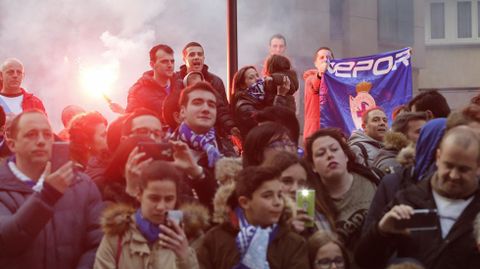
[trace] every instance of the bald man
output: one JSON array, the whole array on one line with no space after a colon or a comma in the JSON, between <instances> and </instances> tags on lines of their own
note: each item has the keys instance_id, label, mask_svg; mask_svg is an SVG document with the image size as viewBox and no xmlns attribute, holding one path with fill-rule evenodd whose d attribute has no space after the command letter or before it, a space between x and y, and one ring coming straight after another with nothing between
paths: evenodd
<instances>
[{"instance_id":1,"label":"bald man","mask_svg":"<svg viewBox=\"0 0 480 269\"><path fill-rule=\"evenodd\" d=\"M476 242L473 233L473 222L480 209L480 193L479 186L480 164L480 143L474 131L469 126L460 126L452 129L445 134L436 153L436 162L437 170L431 177L398 193L389 211L378 221L376 225L372 225L357 247L355 257L358 265L370 268L384 268L387 261L395 251L399 258L408 257L416 259L431 269L480 268L480 254L477 250ZM414 214L414 209L419 209L435 211L435 226L421 231L413 231L399 228L397 224L399 220L410 220Z\"/></svg>"},{"instance_id":2,"label":"bald man","mask_svg":"<svg viewBox=\"0 0 480 269\"><path fill-rule=\"evenodd\" d=\"M44 106L41 100L21 87L25 74L23 64L18 59L10 58L5 61L1 66L0 79L2 82L2 86L0 90L0 107L1 105L6 113L16 115L25 110L36 109L46 112Z\"/></svg>"}]
</instances>

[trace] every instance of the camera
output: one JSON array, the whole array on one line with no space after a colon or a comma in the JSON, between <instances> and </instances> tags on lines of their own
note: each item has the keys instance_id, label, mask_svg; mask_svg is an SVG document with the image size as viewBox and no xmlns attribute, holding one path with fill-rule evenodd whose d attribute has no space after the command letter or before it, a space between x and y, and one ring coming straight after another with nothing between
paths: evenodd
<instances>
[{"instance_id":1,"label":"camera","mask_svg":"<svg viewBox=\"0 0 480 269\"><path fill-rule=\"evenodd\" d=\"M140 142L138 143L139 149L139 151L142 152L146 153L148 159L149 157L154 159L155 160L173 161L173 148L171 144L169 143L146 142L145 142Z\"/></svg>"},{"instance_id":2,"label":"camera","mask_svg":"<svg viewBox=\"0 0 480 269\"><path fill-rule=\"evenodd\" d=\"M395 228L400 229L407 229L410 231L429 231L438 229L438 214L436 209L414 209L413 215L411 215L410 219L403 219L395 221Z\"/></svg>"}]
</instances>

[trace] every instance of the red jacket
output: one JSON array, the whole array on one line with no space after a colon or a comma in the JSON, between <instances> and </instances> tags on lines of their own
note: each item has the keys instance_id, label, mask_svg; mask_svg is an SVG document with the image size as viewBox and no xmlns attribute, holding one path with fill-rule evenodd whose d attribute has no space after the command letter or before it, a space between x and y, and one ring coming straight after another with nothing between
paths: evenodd
<instances>
[{"instance_id":1,"label":"red jacket","mask_svg":"<svg viewBox=\"0 0 480 269\"><path fill-rule=\"evenodd\" d=\"M321 80L317 75L317 69L312 69L305 72L303 77L305 81L304 100L304 129L303 136L305 140L308 137L320 128L320 111L319 92L320 88Z\"/></svg>"}]
</instances>

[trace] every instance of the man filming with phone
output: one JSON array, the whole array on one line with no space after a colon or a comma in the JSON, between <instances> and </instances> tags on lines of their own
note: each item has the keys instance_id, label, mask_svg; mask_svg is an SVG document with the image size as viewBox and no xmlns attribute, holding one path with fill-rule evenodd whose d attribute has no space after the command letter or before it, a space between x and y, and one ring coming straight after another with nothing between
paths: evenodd
<instances>
[{"instance_id":1,"label":"man filming with phone","mask_svg":"<svg viewBox=\"0 0 480 269\"><path fill-rule=\"evenodd\" d=\"M92 268L97 247L100 242L102 234L99 224L99 216L103 207L99 191L93 182L84 174L75 172L73 162L68 162L55 171L51 171L51 165L49 161L52 153L53 133L47 117L41 110L30 110L18 114L13 120L7 136L7 143L14 156L8 159L0 167L0 268Z\"/></svg>"},{"instance_id":2,"label":"man filming with phone","mask_svg":"<svg viewBox=\"0 0 480 269\"><path fill-rule=\"evenodd\" d=\"M362 239L355 254L356 262L365 268L384 268L387 261L396 250L398 258L407 257L413 258L423 263L426 268L443 269L452 268L480 268L480 254L477 250L472 228L475 216L480 210L480 194L478 178L480 174L480 143L472 128L464 126L459 126L446 133L441 142L436 154L436 162L437 170L430 179L425 180L398 193L389 211L374 225L369 230ZM418 216L428 211L430 216Z\"/></svg>"}]
</instances>

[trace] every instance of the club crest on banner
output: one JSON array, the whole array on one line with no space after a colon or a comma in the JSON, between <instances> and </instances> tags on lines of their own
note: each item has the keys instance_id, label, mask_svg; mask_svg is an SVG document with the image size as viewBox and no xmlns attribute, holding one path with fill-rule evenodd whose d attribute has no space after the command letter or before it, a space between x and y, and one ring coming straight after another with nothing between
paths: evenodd
<instances>
[{"instance_id":1,"label":"club crest on banner","mask_svg":"<svg viewBox=\"0 0 480 269\"><path fill-rule=\"evenodd\" d=\"M357 95L353 97L349 94L349 100L351 116L354 123L356 129L360 129L362 125L362 116L365 111L376 106L375 100L369 93L372 87L372 83L364 81L362 81L355 86L356 91Z\"/></svg>"}]
</instances>

